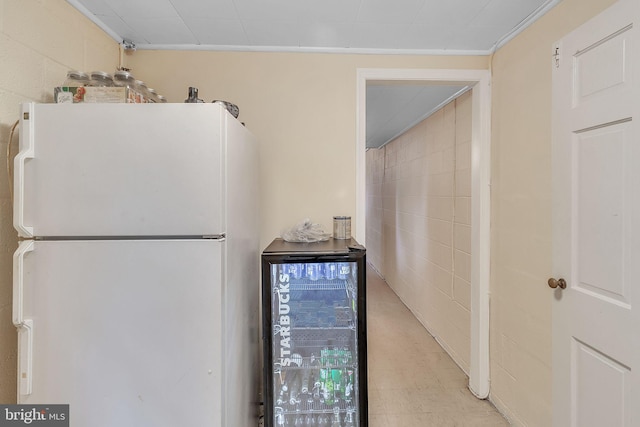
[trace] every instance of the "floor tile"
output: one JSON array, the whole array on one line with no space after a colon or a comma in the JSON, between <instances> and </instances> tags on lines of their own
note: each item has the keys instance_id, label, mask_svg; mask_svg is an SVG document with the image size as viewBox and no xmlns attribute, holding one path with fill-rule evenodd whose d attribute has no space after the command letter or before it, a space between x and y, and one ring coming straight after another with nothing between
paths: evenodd
<instances>
[{"instance_id":1,"label":"floor tile","mask_svg":"<svg viewBox=\"0 0 640 427\"><path fill-rule=\"evenodd\" d=\"M468 389L468 378L400 300L379 275L372 268L367 269L367 326L369 406L369 426L374 427L467 427L500 427L510 425L488 400L477 399Z\"/></svg>"}]
</instances>

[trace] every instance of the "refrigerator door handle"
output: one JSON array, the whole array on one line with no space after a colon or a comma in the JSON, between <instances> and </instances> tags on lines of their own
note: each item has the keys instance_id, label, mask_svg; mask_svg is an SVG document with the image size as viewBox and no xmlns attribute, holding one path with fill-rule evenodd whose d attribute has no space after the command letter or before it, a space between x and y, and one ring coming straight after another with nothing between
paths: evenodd
<instances>
[{"instance_id":1,"label":"refrigerator door handle","mask_svg":"<svg viewBox=\"0 0 640 427\"><path fill-rule=\"evenodd\" d=\"M24 224L24 208L25 196L24 181L25 173L24 169L27 159L33 159L35 154L33 128L33 103L29 103L22 106L22 115L20 123L20 151L16 156L14 162L14 193L15 197L14 206L14 226L20 237L33 237L33 227L29 227Z\"/></svg>"},{"instance_id":2,"label":"refrigerator door handle","mask_svg":"<svg viewBox=\"0 0 640 427\"><path fill-rule=\"evenodd\" d=\"M24 280L24 258L27 253L34 250L34 240L25 240L20 242L18 249L14 252L13 267L13 322L16 327L20 327L23 322L23 302Z\"/></svg>"},{"instance_id":3,"label":"refrigerator door handle","mask_svg":"<svg viewBox=\"0 0 640 427\"><path fill-rule=\"evenodd\" d=\"M19 360L18 363L18 379L19 395L30 395L32 392L32 383L33 341L33 319L25 319L22 324L18 329Z\"/></svg>"},{"instance_id":4,"label":"refrigerator door handle","mask_svg":"<svg viewBox=\"0 0 640 427\"><path fill-rule=\"evenodd\" d=\"M13 266L13 322L18 330L19 360L18 363L18 373L19 395L26 395L31 394L32 390L33 332L33 320L23 318L23 310L24 302L23 298L24 286L24 258L25 254L34 250L34 240L21 241L14 255Z\"/></svg>"}]
</instances>

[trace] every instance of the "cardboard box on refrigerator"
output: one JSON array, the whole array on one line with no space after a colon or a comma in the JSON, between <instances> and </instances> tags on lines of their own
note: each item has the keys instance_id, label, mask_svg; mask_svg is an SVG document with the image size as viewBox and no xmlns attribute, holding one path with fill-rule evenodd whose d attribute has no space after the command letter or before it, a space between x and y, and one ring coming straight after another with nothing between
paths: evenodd
<instances>
[{"instance_id":1,"label":"cardboard box on refrigerator","mask_svg":"<svg viewBox=\"0 0 640 427\"><path fill-rule=\"evenodd\" d=\"M141 94L127 87L58 87L54 88L54 103L60 103L140 103L149 102Z\"/></svg>"}]
</instances>

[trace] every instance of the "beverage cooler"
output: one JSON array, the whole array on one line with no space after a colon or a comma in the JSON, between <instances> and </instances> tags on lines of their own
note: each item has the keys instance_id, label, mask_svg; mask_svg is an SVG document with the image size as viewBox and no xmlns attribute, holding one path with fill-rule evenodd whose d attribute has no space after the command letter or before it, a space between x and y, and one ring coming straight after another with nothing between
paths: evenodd
<instances>
[{"instance_id":1,"label":"beverage cooler","mask_svg":"<svg viewBox=\"0 0 640 427\"><path fill-rule=\"evenodd\" d=\"M336 427L367 427L367 372L366 349L365 248L352 239L331 239L325 242L293 243L276 238L262 253L264 372L265 427L293 426Z\"/></svg>"}]
</instances>

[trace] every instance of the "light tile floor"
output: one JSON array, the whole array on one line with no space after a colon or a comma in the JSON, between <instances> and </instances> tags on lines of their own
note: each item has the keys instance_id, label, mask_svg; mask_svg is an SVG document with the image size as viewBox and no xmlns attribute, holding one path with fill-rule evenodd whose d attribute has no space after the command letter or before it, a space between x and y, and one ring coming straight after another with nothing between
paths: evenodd
<instances>
[{"instance_id":1,"label":"light tile floor","mask_svg":"<svg viewBox=\"0 0 640 427\"><path fill-rule=\"evenodd\" d=\"M370 427L445 427L456 426L489 427L510 426L489 401L475 398L467 388L468 378L419 322L385 282L372 268L367 267L368 390L369 402L368 410Z\"/></svg>"}]
</instances>

